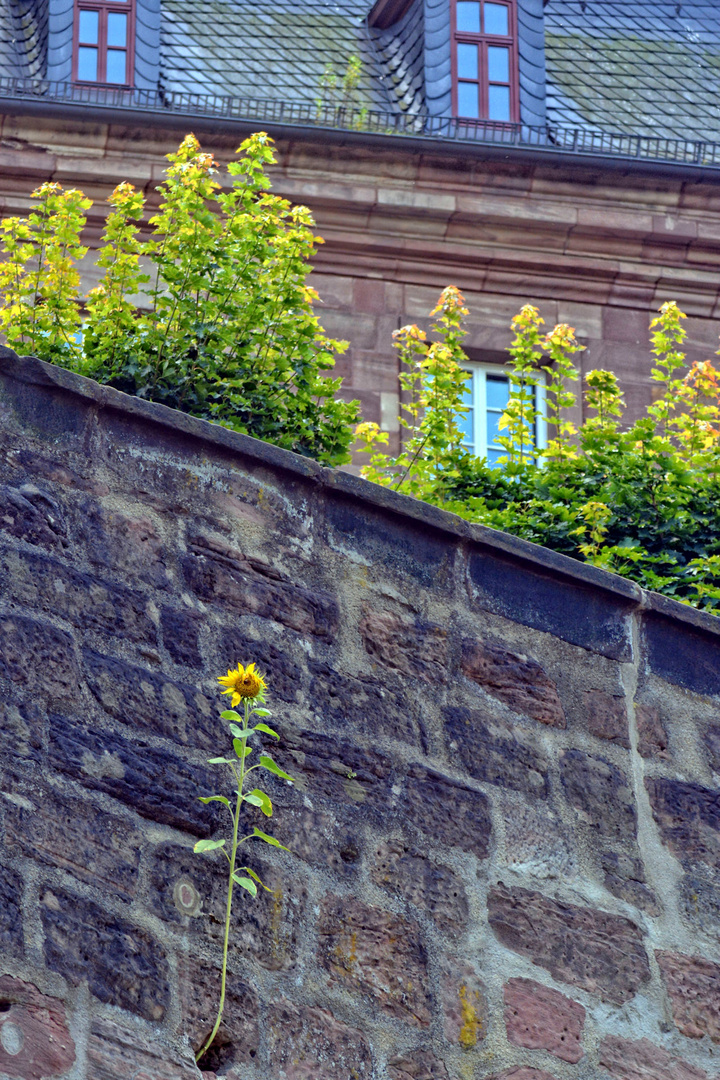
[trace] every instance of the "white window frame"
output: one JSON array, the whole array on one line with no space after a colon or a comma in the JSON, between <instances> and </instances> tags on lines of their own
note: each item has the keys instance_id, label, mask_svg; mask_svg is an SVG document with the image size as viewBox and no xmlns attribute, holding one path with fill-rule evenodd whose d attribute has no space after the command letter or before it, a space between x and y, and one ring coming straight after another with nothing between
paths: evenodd
<instances>
[{"instance_id":1,"label":"white window frame","mask_svg":"<svg viewBox=\"0 0 720 1080\"><path fill-rule=\"evenodd\" d=\"M501 375L509 378L510 372L508 367L504 365L469 362L462 365L463 370L470 372L471 378L467 384L471 389L473 408L473 443L471 451L475 456L486 457L488 449L487 436L487 393L486 388L488 375ZM546 378L544 372L538 372L531 378L535 383L535 408L538 414L536 435L538 449L543 449L547 447L546 398Z\"/></svg>"}]
</instances>

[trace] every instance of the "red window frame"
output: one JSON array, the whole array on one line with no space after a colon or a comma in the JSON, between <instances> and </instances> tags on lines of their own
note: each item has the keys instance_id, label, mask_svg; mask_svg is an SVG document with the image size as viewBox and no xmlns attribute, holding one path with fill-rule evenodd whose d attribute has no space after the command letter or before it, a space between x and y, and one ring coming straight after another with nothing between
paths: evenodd
<instances>
[{"instance_id":1,"label":"red window frame","mask_svg":"<svg viewBox=\"0 0 720 1080\"><path fill-rule=\"evenodd\" d=\"M115 88L129 88L133 86L134 76L135 28L135 9L134 0L75 0L74 11L72 81L83 85L102 85ZM108 15L115 12L127 14L126 55L125 82L107 82L107 57L109 52L123 51L122 47L108 45ZM79 48L83 45L97 47L97 78L91 80L79 78ZM96 12L98 16L98 42L80 42L80 11Z\"/></svg>"},{"instance_id":2,"label":"red window frame","mask_svg":"<svg viewBox=\"0 0 720 1080\"><path fill-rule=\"evenodd\" d=\"M457 0L452 0L452 42L451 46L452 96L453 115L464 122L519 123L519 91L517 33L517 14L515 0L479 0L481 19L479 33L457 30ZM488 45L509 48L509 82L490 81L488 77ZM489 120L489 89L490 85L509 86L510 112L509 120ZM508 9L508 35L497 35L484 33L485 21L485 2L502 5ZM458 45L462 43L478 45L478 79L458 78ZM458 87L460 83L478 84L479 117L460 116Z\"/></svg>"}]
</instances>

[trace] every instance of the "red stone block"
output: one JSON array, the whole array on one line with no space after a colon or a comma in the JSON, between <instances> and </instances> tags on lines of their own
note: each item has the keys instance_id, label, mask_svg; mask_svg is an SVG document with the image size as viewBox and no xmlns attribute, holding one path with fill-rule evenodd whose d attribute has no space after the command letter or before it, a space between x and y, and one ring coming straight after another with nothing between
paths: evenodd
<instances>
[{"instance_id":1,"label":"red stone block","mask_svg":"<svg viewBox=\"0 0 720 1080\"><path fill-rule=\"evenodd\" d=\"M667 1051L652 1044L646 1039L632 1041L610 1035L601 1042L599 1060L601 1065L617 1080L709 1080L707 1073L671 1055Z\"/></svg>"},{"instance_id":2,"label":"red stone block","mask_svg":"<svg viewBox=\"0 0 720 1080\"><path fill-rule=\"evenodd\" d=\"M9 1076L16 1080L47 1080L65 1073L75 1061L75 1046L67 1026L65 1006L59 1001L43 995L34 986L4 975L0 980L0 1074Z\"/></svg>"},{"instance_id":3,"label":"red stone block","mask_svg":"<svg viewBox=\"0 0 720 1080\"><path fill-rule=\"evenodd\" d=\"M509 980L504 989L505 1003L505 1020L509 1042L530 1049L545 1049L562 1060L575 1064L582 1058L584 1053L581 1043L585 1014L585 1009L579 1004L552 989L526 978L514 978Z\"/></svg>"},{"instance_id":4,"label":"red stone block","mask_svg":"<svg viewBox=\"0 0 720 1080\"><path fill-rule=\"evenodd\" d=\"M666 951L657 951L655 955L660 968L671 1003L674 1021L682 1034L690 1038L701 1038L707 1034L715 1042L720 1042L720 965L700 957L689 957Z\"/></svg>"}]
</instances>

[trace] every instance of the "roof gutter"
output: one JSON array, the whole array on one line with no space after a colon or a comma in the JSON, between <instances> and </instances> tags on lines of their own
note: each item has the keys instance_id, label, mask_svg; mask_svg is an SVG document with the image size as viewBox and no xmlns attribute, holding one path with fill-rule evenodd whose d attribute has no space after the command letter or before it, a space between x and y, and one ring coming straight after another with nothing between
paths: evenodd
<instances>
[{"instance_id":1,"label":"roof gutter","mask_svg":"<svg viewBox=\"0 0 720 1080\"><path fill-rule=\"evenodd\" d=\"M285 123L268 120L223 117L189 109L180 111L141 109L96 103L14 96L0 93L0 114L7 115L67 119L69 114L91 122L187 131L192 130L236 135L240 138L259 130L264 130L277 140L318 142L328 144L362 146L404 153L461 156L482 160L529 164L543 163L557 167L574 167L586 170L657 176L695 182L720 183L720 166L688 162L682 163L617 154L612 155L586 151L567 150L545 145L520 145L439 136L361 131L319 124Z\"/></svg>"}]
</instances>

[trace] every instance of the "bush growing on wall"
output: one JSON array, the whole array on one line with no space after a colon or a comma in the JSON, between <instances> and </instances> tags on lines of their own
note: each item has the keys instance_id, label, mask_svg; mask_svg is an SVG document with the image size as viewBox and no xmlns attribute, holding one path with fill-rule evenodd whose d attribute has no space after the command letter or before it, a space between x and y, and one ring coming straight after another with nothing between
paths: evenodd
<instances>
[{"instance_id":1,"label":"bush growing on wall","mask_svg":"<svg viewBox=\"0 0 720 1080\"><path fill-rule=\"evenodd\" d=\"M561 324L546 334L538 310L527 304L512 321L515 337L509 349L510 401L500 425L504 456L496 468L464 449L458 419L467 412L464 395L467 376L458 365L467 359L462 350L464 302L457 288L445 289L435 312L433 343L414 325L395 332L403 367L401 382L409 398L402 422L408 434L401 455L392 458L381 450L388 437L374 424L360 424L356 432L372 456L362 473L369 479L449 509L470 520L502 530L633 579L645 587L699 607L720 609L720 374L710 362L696 363L683 373L684 315L674 302L664 304L650 325L653 360L650 376L660 393L645 415L623 429L624 400L614 373L594 370L586 375L583 397L585 419L578 431L566 416L577 400L571 385L580 378L571 358L580 348L570 327ZM537 414L534 383L540 371L546 372L548 441L544 449L533 446Z\"/></svg>"},{"instance_id":2,"label":"bush growing on wall","mask_svg":"<svg viewBox=\"0 0 720 1080\"><path fill-rule=\"evenodd\" d=\"M4 219L1 226L4 261L0 266L0 328L11 346L134 394L231 427L333 465L349 460L348 450L358 406L337 399L340 382L325 375L348 344L328 338L312 308L317 295L306 282L316 241L310 212L270 193L266 167L275 161L269 137L261 132L246 140L228 169L230 184L222 188L216 163L191 134L171 156L158 211L149 221L152 230L146 240L140 236L146 200L131 184L123 183L112 194L99 259L102 278L82 307L77 261L87 253L80 239L91 202L82 192L46 182L33 194L34 206L28 217Z\"/></svg>"}]
</instances>

